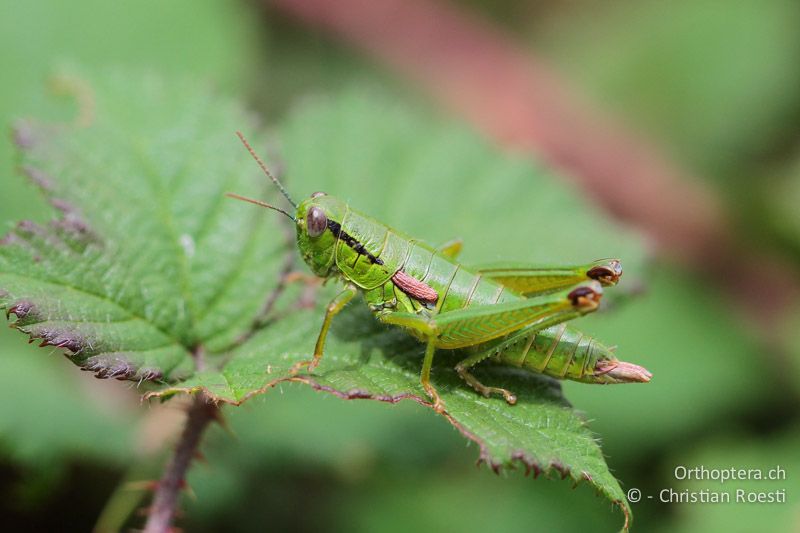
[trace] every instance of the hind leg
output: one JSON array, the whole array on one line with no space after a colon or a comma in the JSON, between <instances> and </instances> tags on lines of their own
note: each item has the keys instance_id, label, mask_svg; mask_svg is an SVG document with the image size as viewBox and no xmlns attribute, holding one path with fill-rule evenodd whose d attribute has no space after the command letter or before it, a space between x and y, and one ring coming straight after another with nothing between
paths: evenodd
<instances>
[{"instance_id":1,"label":"hind leg","mask_svg":"<svg viewBox=\"0 0 800 533\"><path fill-rule=\"evenodd\" d=\"M422 386L426 392L431 398L433 402L433 406L434 410L440 413L445 412L445 407L438 393L430 381L430 374L433 358L435 351L435 346L432 338L427 343L420 380Z\"/></svg>"},{"instance_id":2,"label":"hind leg","mask_svg":"<svg viewBox=\"0 0 800 533\"><path fill-rule=\"evenodd\" d=\"M496 387L490 387L483 384L468 370L476 364L488 358L492 355L492 348L485 351L474 354L458 363L455 368L461 378L465 380L474 390L488 398L493 393L502 395L508 404L513 405L517 402L517 396L509 390Z\"/></svg>"}]
</instances>

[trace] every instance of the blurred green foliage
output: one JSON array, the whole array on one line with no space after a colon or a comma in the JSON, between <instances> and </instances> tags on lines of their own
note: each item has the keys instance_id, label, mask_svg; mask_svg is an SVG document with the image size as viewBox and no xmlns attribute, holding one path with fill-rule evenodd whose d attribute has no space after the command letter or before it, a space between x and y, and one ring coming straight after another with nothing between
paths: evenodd
<instances>
[{"instance_id":1,"label":"blurred green foliage","mask_svg":"<svg viewBox=\"0 0 800 533\"><path fill-rule=\"evenodd\" d=\"M785 223L774 218L793 218L796 208L787 213L784 191L793 187L782 183L793 167L797 152L797 131L800 120L800 31L800 3L790 0L733 0L722 5L714 0L676 0L671 2L624 0L599 4L584 0L553 8L528 18L522 34L536 50L570 78L584 95L624 119L626 123L659 142L663 150L716 190L746 247L786 255L798 266L798 246L785 240Z\"/></svg>"},{"instance_id":2,"label":"blurred green foliage","mask_svg":"<svg viewBox=\"0 0 800 533\"><path fill-rule=\"evenodd\" d=\"M338 529L387 530L459 523L463 530L527 530L538 524L545 530L584 531L587 516L594 530L613 530L618 525L606 502L581 485L574 494L567 483L533 481L516 474L496 479L487 471L464 467L477 453L457 434L419 406L343 402L293 386L228 414L235 437L214 429L204 450L209 462L192 470L190 483L199 500L187 503L189 530L259 530L267 523L307 532L324 520ZM670 3L619 1L613 9L590 2L534 3L503 14L506 8L478 0L467 3L507 24L574 79L579 88L664 141L666 149L693 166L729 200L732 213L753 213L752 200L763 202L764 210L751 220L747 230L791 235L796 203L773 182L793 189L798 116L797 3L789 1L735 1L717 9L712 1ZM722 466L755 467L785 460L791 488L800 466L790 464L800 439L788 425L797 420L797 408L786 408L788 390L772 383L800 383L800 348L780 367L771 348L740 325L726 300L695 274L663 265L637 276L648 292L610 312L584 321L579 327L619 345L618 354L649 366L656 376L647 387L567 387L567 395L593 422L616 473L628 486L656 490L677 485L671 473L676 464L717 461ZM18 2L0 0L0 67L7 74L0 89L0 118L5 123L22 116L67 118L75 111L68 99L55 103L46 92L46 77L65 62L91 66L130 65L209 77L223 87L248 95L271 118L285 113L293 103L349 85L355 78L389 88L395 96L418 107L420 98L354 52L275 14L224 1L108 4L98 0ZM79 530L90 528L114 482L134 458L141 410L133 393L108 409L109 391L43 351L21 346L20 337L0 332L3 360L0 416L3 488L18 496L4 499L3 509L9 524L34 525L44 520L42 510ZM718 508L641 503L634 507L638 531L708 531L757 524L762 531L797 529L798 503L792 496L786 506ZM0 143L0 220L45 219L49 214L33 188L15 173L9 142ZM419 213L406 217L400 209L387 220L433 241L454 236L452 227L430 226ZM472 238L478 221L466 212L466 256L479 246L494 253L492 237ZM430 179L449 172L453 156L439 158L440 144L427 155ZM345 144L319 154L284 154L288 164L306 166L306 157L333 158ZM406 168L386 163L395 170L399 193ZM69 504L75 494L83 495L79 511ZM346 152L337 164L358 163ZM532 238L525 252L540 254ZM36 376L22 385L15 377ZM784 328L796 340L796 326Z\"/></svg>"},{"instance_id":3,"label":"blurred green foliage","mask_svg":"<svg viewBox=\"0 0 800 533\"><path fill-rule=\"evenodd\" d=\"M800 211L798 207L800 203L800 157L797 157L787 166L765 180L766 186L762 188L757 198L759 202L755 213L767 228L774 232L775 238L796 263L800 263Z\"/></svg>"},{"instance_id":4,"label":"blurred green foliage","mask_svg":"<svg viewBox=\"0 0 800 533\"><path fill-rule=\"evenodd\" d=\"M70 120L76 111L70 97L54 98L48 82L57 70L74 62L86 66L128 65L206 77L230 88L240 86L247 77L245 66L258 54L255 27L246 10L224 1L191 2L183 1L166 3L151 1L111 4L97 0L68 3L53 1L20 2L1 0L0 11L0 71L5 73L0 89L0 119L7 131L13 120L34 115L43 119ZM58 483L75 482L75 476L90 484L93 478L80 468L77 475L70 461L110 462L119 466L134 460L138 443L135 435L142 413L135 394L116 383L99 383L88 375L75 373L74 367L43 350L25 346L19 335L3 327L0 333L0 350L3 356L0 431L4 460L13 474L3 477L2 488L12 496L6 502L13 522L15 516L30 526L38 505L48 506L56 516L59 502L46 499L58 493ZM46 220L51 212L33 186L18 173L10 141L0 142L0 219L5 231L18 219ZM84 530L92 525L108 491L86 491L94 495L93 510L81 516L90 521L82 526L76 517L75 530ZM20 498L32 499L39 504L24 505ZM103 472L98 464L94 476L99 477ZM19 376L33 376L23 382ZM26 402L12 401L25 396Z\"/></svg>"},{"instance_id":5,"label":"blurred green foliage","mask_svg":"<svg viewBox=\"0 0 800 533\"><path fill-rule=\"evenodd\" d=\"M675 156L688 163L702 175L718 180L719 185L728 187L734 177L741 187L747 187L752 181L742 170L753 166L758 160L786 143L785 136L800 115L797 93L800 89L800 70L796 66L800 50L800 4L785 0L736 0L722 5L714 0L678 0L666 3L655 0L614 2L602 5L582 1L562 11L540 31L532 34L538 50L542 50L587 93L667 145Z\"/></svg>"},{"instance_id":6,"label":"blurred green foliage","mask_svg":"<svg viewBox=\"0 0 800 533\"><path fill-rule=\"evenodd\" d=\"M747 435L736 432L712 439L699 448L676 453L670 464L672 470L663 473L665 478L686 477L683 472L675 473L674 466L682 465L690 468L701 465L708 469L760 469L766 473L779 467L783 470L784 479L750 479L731 481L679 480L672 483L674 492L705 490L731 494L729 503L703 505L677 504L678 526L665 527L660 530L684 532L705 531L725 531L733 533L745 533L753 530L756 525L759 530L779 532L796 531L800 523L796 494L797 482L792 479L792 473L800 470L800 458L796 452L800 443L800 433L795 426L776 434L754 441ZM737 503L737 489L745 492L738 497L748 498L748 493L772 493L777 499L781 490L785 492L785 503Z\"/></svg>"}]
</instances>

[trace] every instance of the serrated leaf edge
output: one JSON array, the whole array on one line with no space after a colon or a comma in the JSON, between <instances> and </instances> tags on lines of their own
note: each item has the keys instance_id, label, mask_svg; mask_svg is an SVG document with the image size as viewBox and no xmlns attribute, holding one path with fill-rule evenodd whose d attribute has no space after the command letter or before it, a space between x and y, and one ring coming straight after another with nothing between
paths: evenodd
<instances>
[{"instance_id":1,"label":"serrated leaf edge","mask_svg":"<svg viewBox=\"0 0 800 533\"><path fill-rule=\"evenodd\" d=\"M404 400L411 400L434 411L432 402L416 394L406 393L395 395L380 395L372 394L362 389L343 391L321 384L307 376L291 376L275 379L266 383L260 388L250 391L238 400L233 400L215 394L203 386L186 387L174 386L161 390L147 392L142 397L143 402L155 399L165 400L176 394L205 394L211 402L239 406L251 398L265 393L282 383L296 382L310 386L314 390L328 393L345 400L374 400L394 404ZM476 465L486 464L497 476L504 470L516 470L516 462L525 468L524 476L528 476L532 471L534 480L541 475L549 480L552 472L557 472L562 481L570 477L573 481L573 489L581 482L591 483L593 479L589 473L584 471L577 474L569 467L558 461L552 461L545 466L520 449L516 451L504 462L493 460L486 446L479 437L467 429L458 421L445 411L441 415L465 437L478 445L480 450ZM621 510L624 516L623 531L628 531L632 522L632 516L628 503L610 496L609 500ZM598 487L594 487L599 495L603 491Z\"/></svg>"}]
</instances>

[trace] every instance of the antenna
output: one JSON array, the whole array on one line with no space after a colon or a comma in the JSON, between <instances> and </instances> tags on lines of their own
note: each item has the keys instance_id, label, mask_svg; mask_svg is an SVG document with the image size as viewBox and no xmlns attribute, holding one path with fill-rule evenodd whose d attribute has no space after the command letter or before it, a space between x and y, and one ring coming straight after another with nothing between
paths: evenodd
<instances>
[{"instance_id":1,"label":"antenna","mask_svg":"<svg viewBox=\"0 0 800 533\"><path fill-rule=\"evenodd\" d=\"M249 198L233 193L226 193L226 196L247 202L277 211L285 215L291 219L291 220L296 221L295 217L290 214L284 210L280 208L267 203L262 201Z\"/></svg>"},{"instance_id":2,"label":"antenna","mask_svg":"<svg viewBox=\"0 0 800 533\"><path fill-rule=\"evenodd\" d=\"M278 188L282 194L289 202L295 209L298 205L293 201L286 190L277 178L271 174L264 163L255 152L245 137L240 131L235 131L240 140L258 164L264 173ZM241 197L238 198L247 201L251 201ZM264 207L273 207L268 205Z\"/></svg>"}]
</instances>

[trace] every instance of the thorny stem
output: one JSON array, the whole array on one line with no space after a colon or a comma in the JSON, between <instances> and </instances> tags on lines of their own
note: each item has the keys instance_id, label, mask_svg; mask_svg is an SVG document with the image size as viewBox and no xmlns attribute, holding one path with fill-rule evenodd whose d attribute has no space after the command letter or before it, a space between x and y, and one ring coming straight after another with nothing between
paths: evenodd
<instances>
[{"instance_id":1,"label":"thorny stem","mask_svg":"<svg viewBox=\"0 0 800 533\"><path fill-rule=\"evenodd\" d=\"M143 533L165 533L169 532L177 510L180 491L184 486L186 473L192 460L195 456L201 437L208 424L217 418L219 408L208 400L204 393L195 395L187 414L186 422L173 456L166 468L158 484Z\"/></svg>"},{"instance_id":2,"label":"thorny stem","mask_svg":"<svg viewBox=\"0 0 800 533\"><path fill-rule=\"evenodd\" d=\"M171 525L176 513L180 491L185 483L185 475L194 457L202 435L209 423L217 419L219 408L209 400L204 393L197 393L188 411L185 426L173 456L157 486L145 528L143 533L166 533L171 530ZM245 333L233 343L229 350L241 345L254 335L266 322L280 296L285 290L287 283L287 275L294 269L295 255L291 247L293 236L292 228L283 225L284 242L288 250L279 275L278 283L267 297L261 310ZM203 346L199 346L192 350L197 370L203 370L205 366L204 351Z\"/></svg>"},{"instance_id":3,"label":"thorny stem","mask_svg":"<svg viewBox=\"0 0 800 533\"><path fill-rule=\"evenodd\" d=\"M177 510L180 491L185 486L185 475L195 455L202 435L209 423L218 418L219 408L209 400L204 393L198 393L194 397L187 414L185 426L173 456L158 484L143 533L164 533L169 532ZM244 343L266 323L287 284L287 275L294 269L295 257L291 245L294 237L292 228L282 223L284 242L287 252L279 276L278 284L268 295L262 308L251 324L250 328L227 349L230 350ZM200 372L205 368L204 350L202 346L198 346L192 351L196 367Z\"/></svg>"}]
</instances>

